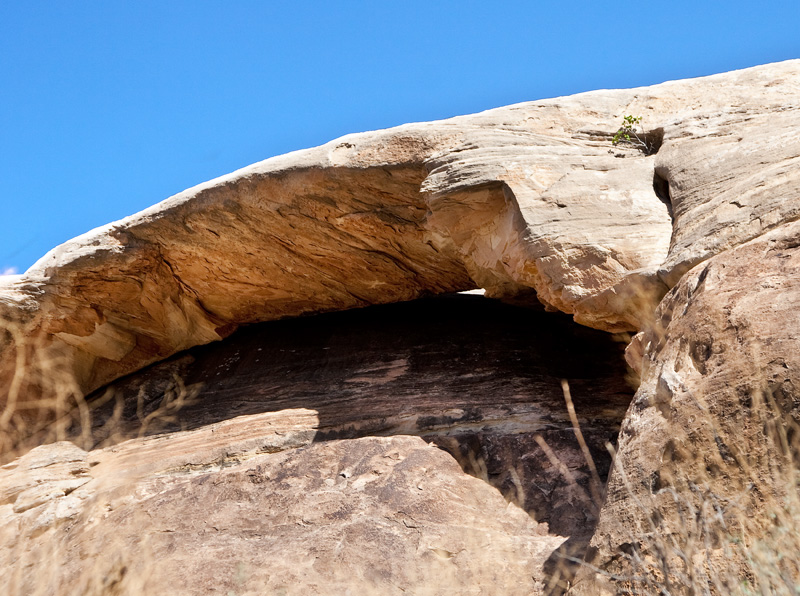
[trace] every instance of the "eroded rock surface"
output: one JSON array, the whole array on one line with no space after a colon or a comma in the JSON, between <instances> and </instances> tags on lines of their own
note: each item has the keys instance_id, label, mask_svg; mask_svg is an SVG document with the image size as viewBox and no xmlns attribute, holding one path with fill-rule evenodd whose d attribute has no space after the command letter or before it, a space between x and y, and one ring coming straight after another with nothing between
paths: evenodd
<instances>
[{"instance_id":1,"label":"eroded rock surface","mask_svg":"<svg viewBox=\"0 0 800 596\"><path fill-rule=\"evenodd\" d=\"M731 582L717 587L717 593L739 586L745 577L752 583L775 571L777 559L785 559L785 581L797 581L798 564L795 551L785 552L795 543L782 541L780 534L795 534L798 517L796 483L797 452L796 433L800 419L800 281L800 223L792 222L715 257L691 270L666 297L657 310L657 325L638 339L643 345L642 383L620 432L619 453L595 538L593 562L605 572L630 577L643 574L621 556L634 546L658 568L665 562L675 577L696 575L696 586L712 585L715 577ZM776 560L759 561L758 545L768 542ZM598 594L597 576L575 593ZM687 588L675 578L677 591Z\"/></svg>"},{"instance_id":2,"label":"eroded rock surface","mask_svg":"<svg viewBox=\"0 0 800 596\"><path fill-rule=\"evenodd\" d=\"M87 420L88 409L69 410L85 393L185 350L225 339L243 325L484 287L488 296L569 314L579 323L610 332L638 332L626 356L643 380L623 425L616 468L589 555L603 574L563 578L559 588L589 594L628 590L633 553L659 565L659 540L695 545L666 561L676 573L673 588L716 568L745 573L748 562L725 551L727 538L775 544L776 508L790 494L780 470L797 468L780 439L797 432L795 261L800 180L800 60L703 78L526 103L453 119L343 137L324 146L266 160L184 192L138 214L93 231L51 251L23 275L0 278L0 393L2 430L28 438L27 446L64 437L72 420ZM42 544L57 545L65 563L51 584L101 579L110 586L152 577L182 590L212 589L207 568L192 568L186 545L200 543L200 525L182 519L150 533L154 559L180 561L189 571L161 568L145 573L122 556L104 560L107 518L127 547L137 543L133 510L167 520L194 491L230 511L282 500L302 509L317 501L332 504L323 514L343 521L324 539L272 509L274 525L303 553L320 552L318 562L289 568L260 529L237 518L235 536L249 535L261 548L235 573L228 552L248 546L202 535L224 564L231 591L264 582L276 590L346 585L333 569L357 555L342 538L344 527L385 544L400 536L392 561L355 575L358 586L424 586L423 576L456 573L462 593L485 581L506 589L540 590L552 571L555 544L588 539L597 512L566 489L564 467L547 457L534 435L546 437L585 493L592 478L562 406L557 377L570 377L591 453L598 455L619 421L622 370L604 362L608 374L565 375L545 348L519 360L533 376L507 365L536 341L508 345L492 367L481 366L494 353L461 336L456 345L473 347L468 373L454 366L436 335L382 349L379 358L331 359L318 336L300 350L311 368L292 369L277 346L316 337L296 332L299 337L278 337L263 368L257 354L267 346L248 329L218 349L198 348L150 368L141 394L133 377L119 381L115 400L97 409L100 425L73 439L87 447L105 441L84 459L73 451L49 472L34 472L41 450L9 463L0 476L4 526L32 540L5 539L10 582L24 590L32 577L28 562L42 555ZM499 576L469 556L461 520L479 519L502 553ZM411 528L393 514L422 505L412 486L435 468L437 490L423 528ZM642 116L649 151L610 143L624 115ZM711 502L738 505L712 509L727 534L686 524L686 512ZM326 480L344 489L350 462L358 462L351 510ZM425 462L407 473L377 464L396 449L404 460ZM450 519L439 509L442 490L458 504ZM442 527L457 526L451 546L438 545ZM769 395L771 419L752 405ZM78 561L97 561L105 570L94 575ZM360 522L357 511L369 512L373 535ZM117 444L142 424L145 436ZM366 347L375 339L363 328L357 333ZM384 498L398 506L379 516ZM326 474L305 473L310 461ZM266 578L264 565L282 570ZM739 520L741 536L728 531Z\"/></svg>"},{"instance_id":3,"label":"eroded rock surface","mask_svg":"<svg viewBox=\"0 0 800 596\"><path fill-rule=\"evenodd\" d=\"M139 214L98 229L53 250L22 276L3 280L3 315L22 324L24 336L38 339L66 354L80 387L85 391L191 346L219 339L244 323L416 298L422 295L482 287L493 297L535 296L550 308L573 314L579 322L606 330L637 330L647 323L657 300L690 265L796 215L787 201L797 189L797 60L727 74L630 90L590 92L573 97L527 103L448 120L347 136L320 147L273 158L183 192ZM609 143L623 114L640 114L661 148L655 156ZM678 222L671 247L670 196ZM13 347L1 359L8 378Z\"/></svg>"},{"instance_id":4,"label":"eroded rock surface","mask_svg":"<svg viewBox=\"0 0 800 596\"><path fill-rule=\"evenodd\" d=\"M221 469L165 473L129 483L115 490L103 486L103 478L124 470L124 457L134 455L128 450L98 454L93 471L92 497L79 514L37 542L24 541L4 557L6 573L23 563L33 567L23 574L3 573L6 593L29 593L32 588L74 593L100 593L107 581L119 593L159 594L240 593L331 594L353 592L362 594L443 593L476 593L480 586L509 594L528 594L535 590L542 560L564 539L553 536L487 484L464 473L452 457L417 437L371 437L320 443L276 454L259 454ZM31 538L20 528L19 539Z\"/></svg>"},{"instance_id":5,"label":"eroded rock surface","mask_svg":"<svg viewBox=\"0 0 800 596\"><path fill-rule=\"evenodd\" d=\"M603 327L636 327L637 313L617 310L623 303L583 310L577 304L610 288L632 270L657 268L665 256L671 225L667 209L652 188L653 159L630 150L623 159L609 152L609 140L620 116L639 95L634 91L618 91L512 106L472 116L345 137L321 147L274 158L188 190L144 212L86 234L52 251L18 279L4 280L4 315L22 324L26 338L39 337L66 353L81 388L87 390L186 348L219 339L238 325L306 313L411 299L423 295L485 286L492 296L514 295L533 289L550 307L581 314L587 322ZM13 348L7 348L3 362L8 377Z\"/></svg>"},{"instance_id":6,"label":"eroded rock surface","mask_svg":"<svg viewBox=\"0 0 800 596\"><path fill-rule=\"evenodd\" d=\"M240 330L224 341L191 350L115 383L113 399L95 412L94 440L106 446L84 451L67 442L40 447L21 458L7 474L18 484L6 489L0 474L0 494L7 494L6 537L0 548L0 565L14 571L4 589L23 593L40 578L78 592L94 589L90 583L119 575L120 590L157 594L167 584L174 593L346 593L476 593L521 594L544 593L559 546L575 554L586 544L598 517L591 501L592 474L578 446L564 403L560 379L569 379L577 414L603 480L611 463L604 443L614 440L632 393L623 380L622 344L603 333L578 326L567 317L505 305L482 297L461 295L263 324ZM568 480L537 443L538 435L567 467L575 484ZM47 464L50 476L27 476L28 460ZM64 482L80 483L80 492L54 494ZM30 572L48 546L47 569ZM180 397L182 387L187 401L175 411L165 404ZM48 496L34 503L24 491ZM108 432L116 411L122 424Z\"/></svg>"}]
</instances>

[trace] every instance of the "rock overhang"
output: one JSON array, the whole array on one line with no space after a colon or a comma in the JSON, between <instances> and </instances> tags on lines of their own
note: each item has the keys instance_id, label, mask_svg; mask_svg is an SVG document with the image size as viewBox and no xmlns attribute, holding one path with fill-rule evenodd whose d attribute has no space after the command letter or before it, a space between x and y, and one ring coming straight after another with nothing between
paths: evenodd
<instances>
[{"instance_id":1,"label":"rock overhang","mask_svg":"<svg viewBox=\"0 0 800 596\"><path fill-rule=\"evenodd\" d=\"M638 516L659 513L660 485L691 471L670 460L663 475L665 446L686 427L693 431L694 387L701 387L723 413L721 429L735 439L747 436L735 428L741 396L730 391L730 380L746 370L746 381L757 388L765 371L781 400L793 399L796 345L794 296L800 161L800 60L631 90L597 92L517 105L453 119L343 137L321 147L272 158L188 190L132 217L101 227L52 251L23 275L0 279L0 304L5 322L14 323L0 344L0 374L9 397L19 401L44 394L50 387L25 382L19 370L52 373L38 364L53 357L68 393L82 399L84 392L192 346L212 342L254 322L398 301L480 287L490 296L566 312L582 324L609 331L641 331L627 352L628 362L643 375L642 385L624 422L618 461L634 474L638 493L632 496L613 474L593 545L596 565L613 571ZM276 424L274 417L257 416L204 425L199 432L132 440L121 451L130 463L140 457L140 448L159 454L172 439L195 450L217 431L209 469L193 469L194 452L175 455L176 473L219 473L212 460L238 440L246 450L263 441L263 425ZM325 453L332 467L362 451L392 455L401 443L413 462L427 460L416 451L424 446L405 437L343 439L349 429L330 425L310 452ZM661 140L654 154L610 144L623 115L643 116L645 128ZM415 432L438 432L444 423L472 425L476 415L463 409L464 415L423 416ZM286 415L319 429L322 393ZM288 450L313 439L315 430L295 438L278 424L274 445ZM270 476L267 448L258 467L239 474L243 482L260 483ZM378 374L393 380L404 373L403 364L393 364L358 375L358 383ZM84 487L67 500L67 485L54 502L73 503L60 512L72 520ZM40 515L35 495L19 507L22 516ZM535 557L548 557L558 541L549 535ZM598 593L596 579L584 578L577 592ZM656 496L653 510L637 510L630 499L646 502ZM727 365L722 355L745 357L747 366ZM529 579L533 549L526 547L523 570ZM713 459L713 445L700 437L704 456ZM113 450L94 450L94 457L114 459ZM375 480L369 474L356 479L360 488ZM439 459L443 470L457 471L452 461ZM333 483L347 484L349 467ZM540 532L513 521L527 535ZM763 493L773 490L767 473ZM161 480L145 479L149 491ZM485 490L473 483L464 493Z\"/></svg>"},{"instance_id":2,"label":"rock overhang","mask_svg":"<svg viewBox=\"0 0 800 596\"><path fill-rule=\"evenodd\" d=\"M747 223L724 224L725 195L741 196L727 174L716 175L713 201L702 176L722 141L728 170L750 166L753 176L767 179L774 170L789 173L799 151L791 127L797 112L797 60L723 74L628 90L605 90L499 108L467 116L342 137L322 146L271 158L187 190L140 213L89 232L51 251L20 277L3 284L3 317L23 323L23 333L72 360L79 386L85 391L188 347L219 339L240 325L315 312L325 312L480 287L497 298L537 299L550 309L572 314L579 323L610 331L637 331L647 326L658 301L688 267L793 216L792 206L750 196L753 212ZM655 156L611 145L611 138L624 114L641 114L646 130L657 130L664 140ZM784 195L796 192L797 176L784 176ZM743 145L737 134L746 121L751 128ZM13 350L5 352L6 376ZM663 188L653 187L657 171Z\"/></svg>"}]
</instances>

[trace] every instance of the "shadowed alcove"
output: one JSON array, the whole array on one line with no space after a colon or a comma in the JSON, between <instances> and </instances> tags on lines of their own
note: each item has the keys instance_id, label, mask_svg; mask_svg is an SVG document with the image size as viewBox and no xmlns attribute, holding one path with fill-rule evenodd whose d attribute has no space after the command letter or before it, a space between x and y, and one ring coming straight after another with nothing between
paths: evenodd
<instances>
[{"instance_id":1,"label":"shadowed alcove","mask_svg":"<svg viewBox=\"0 0 800 596\"><path fill-rule=\"evenodd\" d=\"M172 433L206 426L237 417L272 412L286 421L284 433L296 435L291 445L374 436L417 435L449 452L466 472L487 482L539 522L548 523L549 533L570 538L571 553L583 549L595 526L597 510L592 502L592 473L581 451L565 405L561 380L569 383L580 426L603 482L611 464L606 444L614 441L633 392L625 382L624 345L608 334L577 325L566 315L508 305L476 295L454 294L409 302L265 323L242 328L224 341L192 349L121 380L96 394L95 399L112 397L95 418L96 441L105 445L136 434L146 420L145 434ZM115 406L126 431L113 437L103 435ZM176 398L186 399L181 408L169 408ZM310 423L297 412L315 411ZM539 446L542 439L552 453Z\"/></svg>"}]
</instances>

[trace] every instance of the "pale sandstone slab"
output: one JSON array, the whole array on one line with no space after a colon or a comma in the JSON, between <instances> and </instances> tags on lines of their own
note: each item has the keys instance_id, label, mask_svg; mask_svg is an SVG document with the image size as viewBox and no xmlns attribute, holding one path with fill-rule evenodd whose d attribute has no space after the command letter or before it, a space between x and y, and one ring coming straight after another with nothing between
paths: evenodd
<instances>
[{"instance_id":1,"label":"pale sandstone slab","mask_svg":"<svg viewBox=\"0 0 800 596\"><path fill-rule=\"evenodd\" d=\"M656 158L656 171L669 182L675 221L675 229L669 256L659 273L670 288L694 265L722 251L747 241L783 223L796 220L800 215L800 104L798 87L796 97L784 103L761 105L757 113L747 104L731 106L729 113L724 113L709 121L699 113L686 122L682 135L667 140Z\"/></svg>"},{"instance_id":2,"label":"pale sandstone slab","mask_svg":"<svg viewBox=\"0 0 800 596\"><path fill-rule=\"evenodd\" d=\"M572 97L527 103L437 122L347 136L320 147L273 158L193 188L136 215L90 232L53 250L21 277L4 283L4 316L24 322L25 336L38 337L65 350L81 387L88 389L187 347L220 339L238 325L301 314L411 299L422 295L484 286L491 296L506 297L535 293L548 307L573 314L580 323L611 330L634 330L644 326L654 303L666 289L655 272L671 286L678 263L692 263L794 215L791 205L754 207L753 217L730 228L718 223L738 195L712 201L708 189L720 177L715 167L691 168L699 155L732 154L725 166L732 172L750 167L755 178L789 172L796 154L797 61L791 61L727 74L630 90L590 92ZM647 157L633 149L610 149L610 140L624 113L642 114L646 127L663 135L665 153ZM655 169L675 185L679 224L666 268L662 267L672 230L668 209L653 188ZM791 204L796 178L790 178L781 194ZM688 211L692 207L714 213L701 219ZM741 132L746 144L726 149Z\"/></svg>"},{"instance_id":3,"label":"pale sandstone slab","mask_svg":"<svg viewBox=\"0 0 800 596\"><path fill-rule=\"evenodd\" d=\"M585 324L614 330L641 328L648 308L630 304L629 295L643 292L651 303L665 289L652 274L664 262L671 225L667 208L652 189L655 168L674 186L678 223L669 258L660 275L670 286L688 265L793 216L797 149L797 60L725 74L631 90L602 91L496 109L470 116L348 136L320 147L273 158L193 188L139 214L88 233L52 251L23 276L4 282L5 316L26 321L26 334L58 338L72 358L81 387L89 388L186 347L218 339L237 325L299 314L410 299L423 294L485 286L491 295L508 296L533 289L548 306L572 313ZM664 133L664 153L649 158L632 149L610 151L610 138L626 113L642 114L646 128ZM782 185L779 203L759 201L777 175ZM753 206L734 226L726 225L737 202ZM732 184L727 172L748 172Z\"/></svg>"},{"instance_id":4,"label":"pale sandstone slab","mask_svg":"<svg viewBox=\"0 0 800 596\"><path fill-rule=\"evenodd\" d=\"M564 538L551 535L487 484L464 473L452 457L417 437L370 438L320 443L275 454L261 454L216 470L174 470L140 480L129 477L125 487L104 485L98 474L111 478L124 462L112 452L100 454L100 463L93 468L94 480L83 488L90 495L68 521L48 529L35 545L22 526L18 543L6 542L2 552L4 593L25 593L29 588L68 587L72 593L93 593L109 580L120 594L148 594L244 593L327 594L352 592L362 594L445 593L528 594L541 591L541 565Z\"/></svg>"}]
</instances>

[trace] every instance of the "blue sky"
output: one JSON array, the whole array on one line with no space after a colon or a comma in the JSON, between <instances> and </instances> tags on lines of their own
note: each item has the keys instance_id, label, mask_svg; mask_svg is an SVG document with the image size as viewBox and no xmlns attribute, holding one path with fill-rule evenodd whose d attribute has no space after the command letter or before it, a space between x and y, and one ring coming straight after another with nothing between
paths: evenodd
<instances>
[{"instance_id":1,"label":"blue sky","mask_svg":"<svg viewBox=\"0 0 800 596\"><path fill-rule=\"evenodd\" d=\"M0 272L23 271L52 247L90 229L142 209L192 185L277 154L323 143L343 134L469 113L508 104L602 88L639 86L800 57L800 0L771 0L767 2L628 2L378 1L274 2L174 0L40 2L28 0L0 4Z\"/></svg>"}]
</instances>

